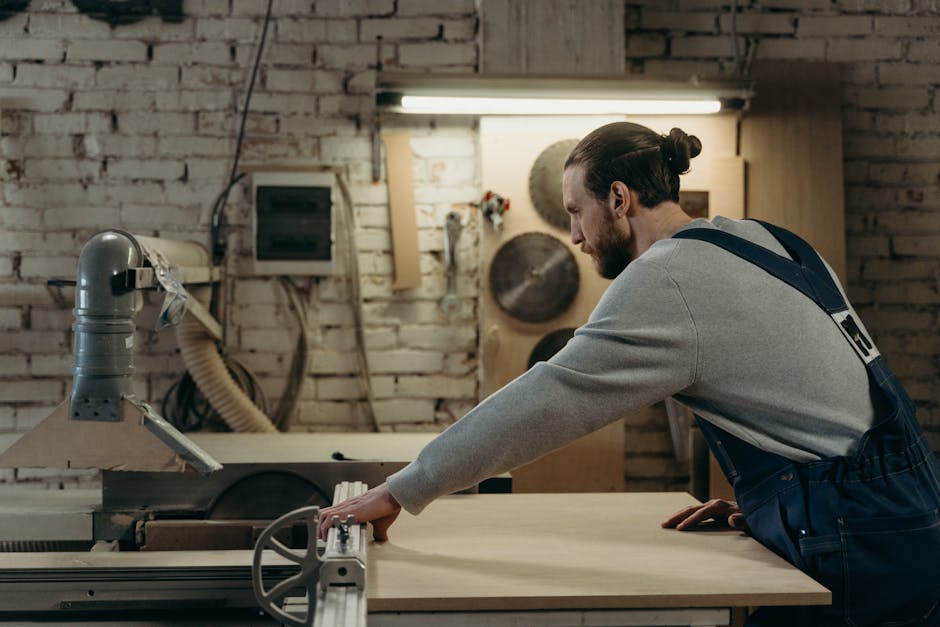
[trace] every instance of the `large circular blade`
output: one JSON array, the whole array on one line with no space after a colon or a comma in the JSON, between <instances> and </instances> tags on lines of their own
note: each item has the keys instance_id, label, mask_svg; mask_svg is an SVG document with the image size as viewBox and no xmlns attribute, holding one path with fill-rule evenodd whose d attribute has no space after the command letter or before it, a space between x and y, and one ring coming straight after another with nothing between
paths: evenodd
<instances>
[{"instance_id":1,"label":"large circular blade","mask_svg":"<svg viewBox=\"0 0 940 627\"><path fill-rule=\"evenodd\" d=\"M527 322L542 322L553 319L567 310L573 301L579 289L579 275L576 260L568 248L557 239L549 235L535 232L519 235L504 243L494 255L490 268L489 276L490 288L494 298L501 308L514 317Z\"/></svg>"},{"instance_id":2,"label":"large circular blade","mask_svg":"<svg viewBox=\"0 0 940 627\"><path fill-rule=\"evenodd\" d=\"M569 229L569 217L563 203L562 194L562 180L565 162L572 149L576 146L579 140L575 139L567 139L553 143L542 151L536 159L530 171L529 182L529 189L530 197L534 207L540 216L552 226L564 230Z\"/></svg>"},{"instance_id":3,"label":"large circular blade","mask_svg":"<svg viewBox=\"0 0 940 627\"><path fill-rule=\"evenodd\" d=\"M563 348L574 335L575 328L562 328L551 332L542 337L533 348L530 354L528 362L528 368L530 368L540 361L546 361Z\"/></svg>"}]
</instances>

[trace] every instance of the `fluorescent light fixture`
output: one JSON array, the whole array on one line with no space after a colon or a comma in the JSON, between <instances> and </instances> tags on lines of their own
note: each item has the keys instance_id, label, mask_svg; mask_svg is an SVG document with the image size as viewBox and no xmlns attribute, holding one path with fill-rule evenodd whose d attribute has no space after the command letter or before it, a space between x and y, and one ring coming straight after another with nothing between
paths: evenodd
<instances>
[{"instance_id":1,"label":"fluorescent light fixture","mask_svg":"<svg viewBox=\"0 0 940 627\"><path fill-rule=\"evenodd\" d=\"M669 99L547 98L452 96L413 96L403 95L397 111L403 113L433 114L494 115L595 115L618 114L632 115L683 114L717 114L723 106L718 99L686 100Z\"/></svg>"},{"instance_id":2,"label":"fluorescent light fixture","mask_svg":"<svg viewBox=\"0 0 940 627\"><path fill-rule=\"evenodd\" d=\"M748 88L737 83L724 82L635 80L628 76L590 77L486 75L478 74L439 74L379 73L376 85L376 102L379 109L396 113L435 115L666 115L711 114L723 111L743 109L751 94Z\"/></svg>"}]
</instances>

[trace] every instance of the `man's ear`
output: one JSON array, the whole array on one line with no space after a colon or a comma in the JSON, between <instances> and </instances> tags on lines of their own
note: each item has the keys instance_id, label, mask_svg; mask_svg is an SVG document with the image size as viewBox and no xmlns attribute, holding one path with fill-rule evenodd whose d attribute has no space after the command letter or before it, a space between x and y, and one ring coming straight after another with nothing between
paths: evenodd
<instances>
[{"instance_id":1,"label":"man's ear","mask_svg":"<svg viewBox=\"0 0 940 627\"><path fill-rule=\"evenodd\" d=\"M630 189L621 181L614 181L611 185L608 199L609 207L616 218L621 218L626 216L631 206L631 198Z\"/></svg>"}]
</instances>

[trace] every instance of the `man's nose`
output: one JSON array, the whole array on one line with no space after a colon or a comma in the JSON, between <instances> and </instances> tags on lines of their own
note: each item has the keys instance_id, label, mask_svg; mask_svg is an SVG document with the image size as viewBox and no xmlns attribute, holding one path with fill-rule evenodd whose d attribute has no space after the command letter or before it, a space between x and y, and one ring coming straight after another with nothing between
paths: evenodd
<instances>
[{"instance_id":1,"label":"man's nose","mask_svg":"<svg viewBox=\"0 0 940 627\"><path fill-rule=\"evenodd\" d=\"M579 224L577 220L573 216L570 220L570 237L573 244L577 245L584 241L584 237Z\"/></svg>"}]
</instances>

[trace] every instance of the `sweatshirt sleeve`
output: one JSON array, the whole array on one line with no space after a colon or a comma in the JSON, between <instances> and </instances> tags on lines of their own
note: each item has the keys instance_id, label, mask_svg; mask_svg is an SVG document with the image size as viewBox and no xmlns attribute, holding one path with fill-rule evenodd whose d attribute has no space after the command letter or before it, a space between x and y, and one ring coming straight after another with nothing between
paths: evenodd
<instances>
[{"instance_id":1,"label":"sweatshirt sleeve","mask_svg":"<svg viewBox=\"0 0 940 627\"><path fill-rule=\"evenodd\" d=\"M540 362L482 402L428 444L413 462L387 479L390 492L407 511L416 515L437 497L467 488L491 476L514 469L616 420L628 412L659 401L691 385L696 373L697 341L694 325L679 289L662 265L644 255L612 282L586 324L578 329L567 345L547 362Z\"/></svg>"}]
</instances>

